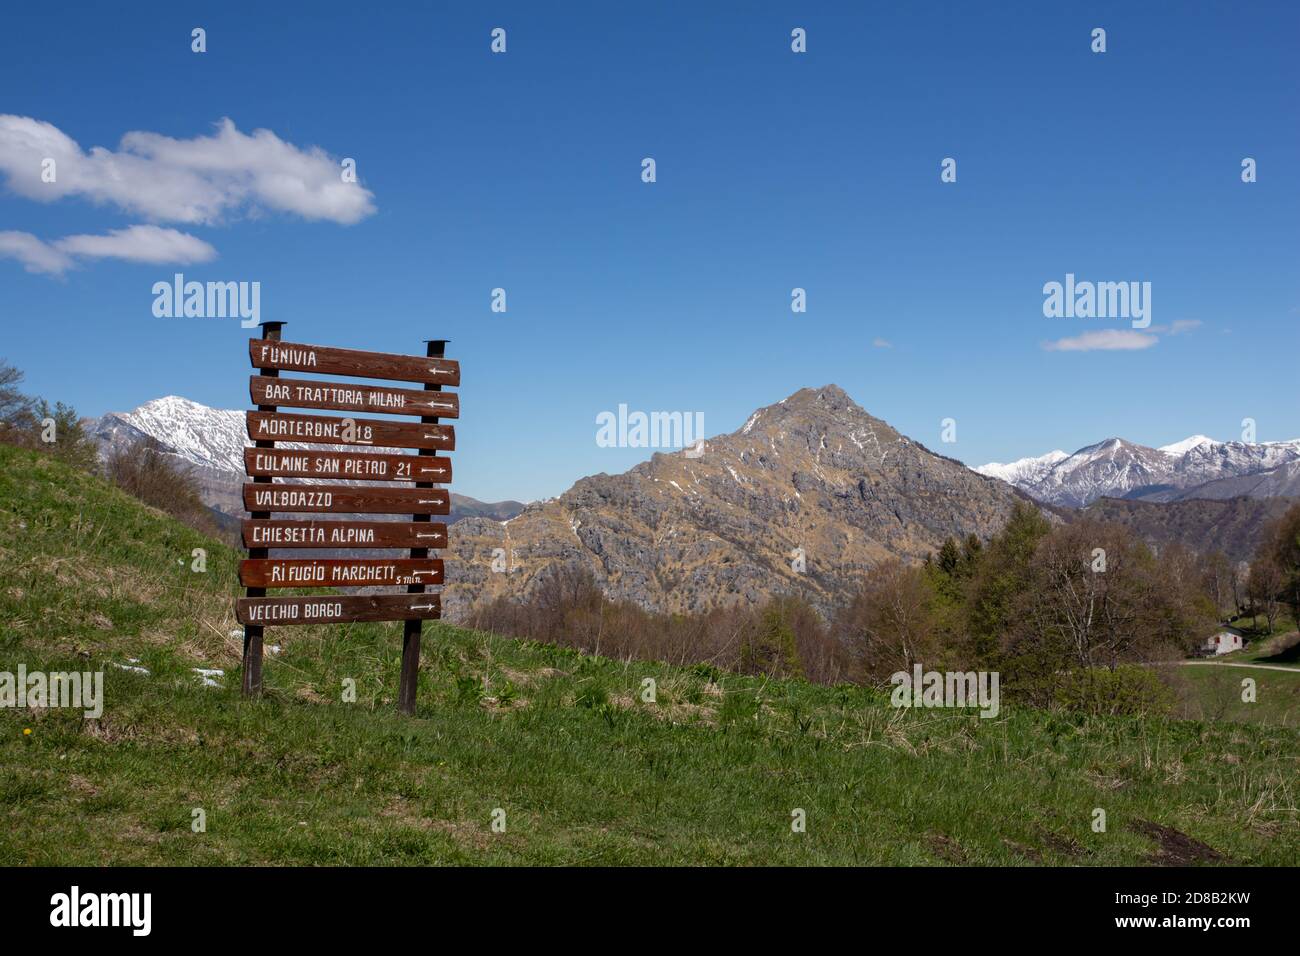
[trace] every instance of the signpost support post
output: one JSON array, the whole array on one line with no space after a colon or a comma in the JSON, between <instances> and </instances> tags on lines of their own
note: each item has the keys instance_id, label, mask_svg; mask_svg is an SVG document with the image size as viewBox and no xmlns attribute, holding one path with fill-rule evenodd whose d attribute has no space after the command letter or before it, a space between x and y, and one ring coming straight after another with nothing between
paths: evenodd
<instances>
[{"instance_id":1,"label":"signpost support post","mask_svg":"<svg viewBox=\"0 0 1300 956\"><path fill-rule=\"evenodd\" d=\"M242 693L244 697L260 697L262 690L263 639L264 629L262 625L245 624L242 666ZM270 321L261 324L264 339L279 342L284 321ZM249 559L266 559L270 555L267 548L251 548L249 552ZM247 588L246 597L263 597L266 593L266 588ZM275 448L275 441L257 440L255 446L259 448ZM260 369L261 375L278 378L279 371L273 368ZM268 512L252 512L251 519L269 519L272 515ZM251 479L256 483L273 483L271 476L258 476ZM259 411L276 412L276 406L258 405Z\"/></svg>"},{"instance_id":2,"label":"signpost support post","mask_svg":"<svg viewBox=\"0 0 1300 956\"><path fill-rule=\"evenodd\" d=\"M402 659L399 689L399 710L408 715L415 714L422 627L422 619L409 619L404 622ZM448 340L426 340L426 355L431 358L443 358ZM411 548L409 557L422 559L428 557L428 548ZM422 584L408 585L408 593L424 593L426 587ZM423 416L420 421L425 424L439 424L438 416ZM416 453L420 456L436 456L436 450L422 448ZM441 384L426 383L423 388L427 391L441 391ZM427 515L412 515L413 522L428 522L432 519ZM433 482L416 482L416 488L434 488Z\"/></svg>"}]
</instances>

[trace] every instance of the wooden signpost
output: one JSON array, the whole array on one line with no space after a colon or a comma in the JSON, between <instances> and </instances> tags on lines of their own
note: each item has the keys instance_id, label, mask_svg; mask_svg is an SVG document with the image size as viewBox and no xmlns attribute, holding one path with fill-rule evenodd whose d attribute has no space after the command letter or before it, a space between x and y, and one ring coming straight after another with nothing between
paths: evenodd
<instances>
[{"instance_id":1,"label":"wooden signpost","mask_svg":"<svg viewBox=\"0 0 1300 956\"><path fill-rule=\"evenodd\" d=\"M355 586L385 586L442 583L443 567L441 560L431 559L251 559L240 562L240 583L247 587L273 587L296 588Z\"/></svg>"},{"instance_id":2,"label":"wooden signpost","mask_svg":"<svg viewBox=\"0 0 1300 956\"><path fill-rule=\"evenodd\" d=\"M445 340L429 340L425 357L281 342L282 321L262 323L262 337L249 340L249 358L258 373L250 376L250 397L258 409L247 413L248 435L255 445L245 450L245 469L251 480L242 491L249 518L241 523L248 556L239 569L246 596L236 602L236 618L244 627L243 692L247 697L260 695L264 627L270 626L403 620L404 634L398 708L414 714L422 622L441 617L440 596L425 589L443 583L443 562L429 554L447 546L447 525L430 519L450 512L450 494L441 486L451 482L451 460L437 453L455 449L455 429L438 421L459 416L459 396L441 388L460 385L460 364L444 357ZM270 549L329 549L333 552L383 548L408 550L402 558L270 557ZM406 593L267 597L267 589L404 587ZM281 370L415 383L422 388L280 377ZM282 407L418 417L419 422L279 412ZM407 515L410 520L306 518L272 518L274 514ZM415 454L393 453L394 449L415 449Z\"/></svg>"},{"instance_id":3,"label":"wooden signpost","mask_svg":"<svg viewBox=\"0 0 1300 956\"><path fill-rule=\"evenodd\" d=\"M459 417L459 404L457 395L389 387L329 382L315 382L298 379L285 379L268 376L253 376L250 381L250 394L254 404L294 407L422 416Z\"/></svg>"},{"instance_id":4,"label":"wooden signpost","mask_svg":"<svg viewBox=\"0 0 1300 956\"><path fill-rule=\"evenodd\" d=\"M245 547L286 549L303 548L412 548L443 549L447 543L447 525L440 523L381 521L286 520L245 520L242 524L242 536Z\"/></svg>"},{"instance_id":5,"label":"wooden signpost","mask_svg":"<svg viewBox=\"0 0 1300 956\"><path fill-rule=\"evenodd\" d=\"M259 406L259 411L247 413L248 436L256 442L291 441L295 442L443 450L454 450L455 438L454 427L431 424L417 424L369 419L274 413L271 406Z\"/></svg>"},{"instance_id":6,"label":"wooden signpost","mask_svg":"<svg viewBox=\"0 0 1300 956\"><path fill-rule=\"evenodd\" d=\"M428 481L446 483L451 481L451 460L445 457L423 458L410 455L329 451L289 450L247 448L245 452L246 473L252 476L269 476L323 478L374 481Z\"/></svg>"},{"instance_id":7,"label":"wooden signpost","mask_svg":"<svg viewBox=\"0 0 1300 956\"><path fill-rule=\"evenodd\" d=\"M396 487L364 487L341 485L290 484L266 484L248 483L243 486L243 496L246 509L251 512L322 512L345 513L445 515L449 513L449 495L446 490Z\"/></svg>"}]
</instances>

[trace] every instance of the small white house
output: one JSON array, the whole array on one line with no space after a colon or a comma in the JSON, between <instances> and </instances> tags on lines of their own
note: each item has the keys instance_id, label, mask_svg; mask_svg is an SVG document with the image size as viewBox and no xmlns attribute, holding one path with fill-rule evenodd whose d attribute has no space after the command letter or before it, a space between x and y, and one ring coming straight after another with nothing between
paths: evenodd
<instances>
[{"instance_id":1,"label":"small white house","mask_svg":"<svg viewBox=\"0 0 1300 956\"><path fill-rule=\"evenodd\" d=\"M1240 650L1244 647L1244 641L1240 634L1225 631L1206 638L1201 648L1201 656L1217 656Z\"/></svg>"}]
</instances>

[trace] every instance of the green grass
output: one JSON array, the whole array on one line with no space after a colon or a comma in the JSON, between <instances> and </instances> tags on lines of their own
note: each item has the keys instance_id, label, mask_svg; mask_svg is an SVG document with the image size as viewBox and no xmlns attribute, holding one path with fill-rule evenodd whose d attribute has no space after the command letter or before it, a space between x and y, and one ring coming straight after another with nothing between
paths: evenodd
<instances>
[{"instance_id":1,"label":"green grass","mask_svg":"<svg viewBox=\"0 0 1300 956\"><path fill-rule=\"evenodd\" d=\"M1184 710L1187 715L1213 721L1234 721L1300 728L1300 670L1294 674L1268 670L1217 665L1234 655L1225 655L1212 663L1187 665L1181 668L1179 676L1188 686L1191 705ZM1245 680L1254 681L1255 700L1248 702L1242 701Z\"/></svg>"},{"instance_id":2,"label":"green grass","mask_svg":"<svg viewBox=\"0 0 1300 956\"><path fill-rule=\"evenodd\" d=\"M1193 859L1281 866L1300 857L1296 788L1300 764L1295 727L1049 714L1006 706L992 721L962 711L896 711L878 691L712 674L709 669L619 662L438 624L426 627L417 717L404 719L393 711L400 652L400 624L268 629L268 642L283 648L265 661L266 698L241 700L232 608L238 555L99 483L32 454L0 446L0 669L105 670L106 706L98 722L65 710L0 712L0 864L1050 864L1117 865L1178 861L1180 841L1162 838L1153 821L1209 845ZM193 667L225 668L224 687L203 687ZM190 571L191 550L208 549L207 573ZM655 704L639 699L646 677L658 683ZM108 665L132 659L151 672L146 676ZM356 683L357 703L340 700L345 678ZM206 833L190 829L195 807L206 812ZM1107 813L1106 832L1092 832L1094 807ZM790 829L794 810L806 812L806 833ZM505 833L491 829L496 809L505 811Z\"/></svg>"}]
</instances>

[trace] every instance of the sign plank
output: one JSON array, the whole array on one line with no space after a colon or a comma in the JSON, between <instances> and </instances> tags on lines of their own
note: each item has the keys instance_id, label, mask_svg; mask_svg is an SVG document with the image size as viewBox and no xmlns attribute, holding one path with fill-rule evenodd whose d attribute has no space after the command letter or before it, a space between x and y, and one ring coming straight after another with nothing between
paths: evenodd
<instances>
[{"instance_id":1,"label":"sign plank","mask_svg":"<svg viewBox=\"0 0 1300 956\"><path fill-rule=\"evenodd\" d=\"M243 485L244 505L249 512L271 512L288 513L315 512L375 514L447 515L450 511L450 497L446 489L393 487L250 483Z\"/></svg>"},{"instance_id":2,"label":"sign plank","mask_svg":"<svg viewBox=\"0 0 1300 956\"><path fill-rule=\"evenodd\" d=\"M347 595L343 596L244 598L236 601L236 616L240 624L297 625L324 623L345 623L413 619L436 619L440 617L440 597L436 594L403 594L399 595Z\"/></svg>"},{"instance_id":3,"label":"sign plank","mask_svg":"<svg viewBox=\"0 0 1300 956\"><path fill-rule=\"evenodd\" d=\"M250 411L246 413L248 434L251 440L279 441L444 450L455 450L455 426L399 422L370 419Z\"/></svg>"},{"instance_id":4,"label":"sign plank","mask_svg":"<svg viewBox=\"0 0 1300 956\"><path fill-rule=\"evenodd\" d=\"M254 375L250 377L250 395L254 404L262 406L291 407L450 418L459 418L459 397L456 393L397 388L378 385L303 380Z\"/></svg>"},{"instance_id":5,"label":"sign plank","mask_svg":"<svg viewBox=\"0 0 1300 956\"><path fill-rule=\"evenodd\" d=\"M251 365L259 369L273 369L354 376L358 377L457 386L460 382L460 364L453 360L290 343L254 338L248 343Z\"/></svg>"},{"instance_id":6,"label":"sign plank","mask_svg":"<svg viewBox=\"0 0 1300 956\"><path fill-rule=\"evenodd\" d=\"M330 478L347 480L449 483L453 478L450 458L394 454L376 454L298 449L277 449L246 448L244 454L246 473L251 476Z\"/></svg>"},{"instance_id":7,"label":"sign plank","mask_svg":"<svg viewBox=\"0 0 1300 956\"><path fill-rule=\"evenodd\" d=\"M243 520L242 525L243 542L247 548L409 548L442 549L447 545L447 527L445 523L381 521L280 520Z\"/></svg>"},{"instance_id":8,"label":"sign plank","mask_svg":"<svg viewBox=\"0 0 1300 956\"><path fill-rule=\"evenodd\" d=\"M366 586L429 585L441 584L443 580L443 562L438 559L247 559L240 563L240 581L243 586L261 588L296 588Z\"/></svg>"}]
</instances>

